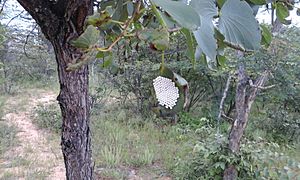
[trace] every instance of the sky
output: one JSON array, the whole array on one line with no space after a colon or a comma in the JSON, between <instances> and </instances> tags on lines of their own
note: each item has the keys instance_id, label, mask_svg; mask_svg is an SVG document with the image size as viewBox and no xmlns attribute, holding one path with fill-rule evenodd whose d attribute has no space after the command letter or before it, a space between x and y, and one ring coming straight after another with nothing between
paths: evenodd
<instances>
[{"instance_id":1,"label":"sky","mask_svg":"<svg viewBox=\"0 0 300 180\"><path fill-rule=\"evenodd\" d=\"M19 14L23 11L24 11L21 16L26 17L26 13L22 7L18 4L17 0L8 0L7 5L7 6L4 10L5 16L6 17L1 19L1 23L4 25L6 25L11 19ZM19 17L14 19L9 23L10 27L18 28L23 29L29 28L33 26L34 22L33 20L26 20L23 18L22 18ZM259 22L264 23L270 24L270 15L271 17L270 12L263 10L265 9L260 9L259 14L258 12L257 18ZM297 16L296 14L296 10L290 12L290 16L286 19L291 19L292 21L292 26L296 26L300 27L300 16ZM298 5L298 9L300 7L299 3Z\"/></svg>"}]
</instances>

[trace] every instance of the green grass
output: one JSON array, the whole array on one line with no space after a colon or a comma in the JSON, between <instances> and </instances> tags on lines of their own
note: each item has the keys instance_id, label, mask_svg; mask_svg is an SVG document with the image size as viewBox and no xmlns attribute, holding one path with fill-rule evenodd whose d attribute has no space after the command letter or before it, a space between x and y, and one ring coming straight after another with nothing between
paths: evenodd
<instances>
[{"instance_id":1,"label":"green grass","mask_svg":"<svg viewBox=\"0 0 300 180\"><path fill-rule=\"evenodd\" d=\"M8 150L13 147L17 144L17 139L16 137L17 129L13 126L8 125L4 122L0 122L0 155L2 155Z\"/></svg>"},{"instance_id":2,"label":"green grass","mask_svg":"<svg viewBox=\"0 0 300 180\"><path fill-rule=\"evenodd\" d=\"M122 167L139 168L141 169L155 165L160 167L162 172L171 172L175 165L177 160L186 157L192 149L196 138L193 134L181 131L179 127L168 125L160 126L156 123L162 121L154 118L143 119L140 115L135 115L131 112L123 107L121 108L113 104L104 109L100 112L91 116L92 140L93 158L97 167L104 168L103 172L107 170L106 174L113 171L108 170L110 169ZM37 116L33 120L39 127L48 129L54 132L60 132L61 120L60 111L57 104L46 105L39 105L36 109ZM119 174L115 172L112 174Z\"/></svg>"},{"instance_id":3,"label":"green grass","mask_svg":"<svg viewBox=\"0 0 300 180\"><path fill-rule=\"evenodd\" d=\"M195 141L195 137L188 133L185 134L178 130L178 126L168 126L159 127L154 122L158 120L148 119L143 119L137 115L133 115L123 110L118 110L114 111L107 111L100 116L92 116L91 120L92 126L93 157L97 166L106 169L125 167L141 169L141 171L146 168L149 172L152 166L158 166L160 170L156 174L166 173L169 174L176 164L176 160L185 158L192 150Z\"/></svg>"},{"instance_id":4,"label":"green grass","mask_svg":"<svg viewBox=\"0 0 300 180\"><path fill-rule=\"evenodd\" d=\"M162 120L151 118L143 119L141 116L134 114L128 109L113 104L91 116L92 142L93 156L97 169L103 169L99 173L103 177L110 177L114 179L118 179L125 176L131 168L138 169L142 172L154 171L150 174L171 174L179 159L184 159L192 150L197 138L191 133L181 131L178 126L164 125L159 124ZM41 105L36 108L36 116L34 121L39 127L48 129L54 132L60 132L61 119L60 112L57 104L54 104L45 106ZM118 170L123 168L126 167L126 170Z\"/></svg>"},{"instance_id":5,"label":"green grass","mask_svg":"<svg viewBox=\"0 0 300 180\"><path fill-rule=\"evenodd\" d=\"M15 180L20 178L16 176L15 173L11 172L4 172L3 176L0 178L0 180Z\"/></svg>"},{"instance_id":6,"label":"green grass","mask_svg":"<svg viewBox=\"0 0 300 180\"><path fill-rule=\"evenodd\" d=\"M3 109L4 111L3 107L6 101L6 97L2 96L0 96L0 121L3 115Z\"/></svg>"}]
</instances>

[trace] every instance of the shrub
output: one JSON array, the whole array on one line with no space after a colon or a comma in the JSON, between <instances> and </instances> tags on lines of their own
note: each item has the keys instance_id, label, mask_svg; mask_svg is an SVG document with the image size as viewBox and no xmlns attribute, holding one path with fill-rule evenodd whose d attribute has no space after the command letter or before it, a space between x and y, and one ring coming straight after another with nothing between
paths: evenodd
<instances>
[{"instance_id":1,"label":"shrub","mask_svg":"<svg viewBox=\"0 0 300 180\"><path fill-rule=\"evenodd\" d=\"M197 130L201 136L201 140L194 147L194 149L188 160L183 161L179 159L176 164L175 174L178 179L222 179L223 173L225 169L228 165L234 165L238 171L238 175L240 179L299 179L300 175L300 162L295 159L299 154L295 148L287 146L280 146L277 144L272 142L258 141L250 141L246 139L241 143L240 153L234 155L228 151L228 146L227 139L224 137L215 138L212 130L204 127ZM292 156L288 156L288 152L297 153Z\"/></svg>"},{"instance_id":2,"label":"shrub","mask_svg":"<svg viewBox=\"0 0 300 180\"><path fill-rule=\"evenodd\" d=\"M62 119L61 113L59 109L58 105L53 103L53 104L42 105L38 105L35 109L35 113L34 122L35 123L39 126L38 127L47 129L56 133L58 133L61 131Z\"/></svg>"}]
</instances>

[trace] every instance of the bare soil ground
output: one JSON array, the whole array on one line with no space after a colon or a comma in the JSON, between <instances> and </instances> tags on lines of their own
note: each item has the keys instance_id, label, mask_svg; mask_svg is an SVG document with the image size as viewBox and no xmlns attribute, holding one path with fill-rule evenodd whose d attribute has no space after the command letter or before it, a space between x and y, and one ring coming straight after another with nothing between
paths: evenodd
<instances>
[{"instance_id":1,"label":"bare soil ground","mask_svg":"<svg viewBox=\"0 0 300 180\"><path fill-rule=\"evenodd\" d=\"M62 154L60 149L58 136L44 130L38 129L35 124L32 123L32 119L35 107L39 104L44 104L54 102L57 94L41 90L36 90L31 93L23 93L9 98L4 108L4 116L1 118L9 124L16 126L18 130L17 137L19 141L17 146L4 154L4 157L0 158L0 179L38 179L61 180L65 179L65 173Z\"/></svg>"}]
</instances>

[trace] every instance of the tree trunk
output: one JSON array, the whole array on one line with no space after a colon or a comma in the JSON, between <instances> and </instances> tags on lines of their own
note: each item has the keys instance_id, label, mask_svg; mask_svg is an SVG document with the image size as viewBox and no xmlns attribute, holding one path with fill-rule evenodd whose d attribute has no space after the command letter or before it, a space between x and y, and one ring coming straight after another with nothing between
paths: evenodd
<instances>
[{"instance_id":1,"label":"tree trunk","mask_svg":"<svg viewBox=\"0 0 300 180\"><path fill-rule=\"evenodd\" d=\"M67 178L72 180L76 179L80 180L85 179L92 179L93 170L91 158L91 141L89 125L89 116L90 104L88 96L88 67L85 66L78 70L71 72L66 71L66 65L73 61L72 56L72 52L60 46L60 42L54 41L53 45L55 50L58 67L60 89L60 93L57 99L60 105L63 119L61 143L66 170Z\"/></svg>"},{"instance_id":2,"label":"tree trunk","mask_svg":"<svg viewBox=\"0 0 300 180\"><path fill-rule=\"evenodd\" d=\"M84 66L77 70L73 71L67 71L66 68L69 63L73 63L82 57L83 53L78 49L70 45L71 40L78 37L83 31L84 23L86 16L92 12L92 0L74 0L70 1L60 0L55 1L33 0L17 0L32 16L41 28L42 31L45 36L53 45L56 57L60 87L60 92L57 98L58 102L59 102L63 118L61 144L66 170L67 179L74 180L88 180L93 178L93 171L91 147L91 141L89 124L90 108L88 94L88 67Z\"/></svg>"},{"instance_id":3,"label":"tree trunk","mask_svg":"<svg viewBox=\"0 0 300 180\"><path fill-rule=\"evenodd\" d=\"M249 78L247 77L243 63L240 63L238 70L238 82L236 90L236 103L235 101L236 107L237 115L235 120L231 128L229 139L229 150L235 154L239 152L240 148L240 142L246 127L251 108L252 105L257 95L258 91L265 83L267 80L268 74L267 70L261 77L257 78L254 84L249 83ZM237 179L238 172L234 165L230 165L224 170L223 180L233 180Z\"/></svg>"}]
</instances>

